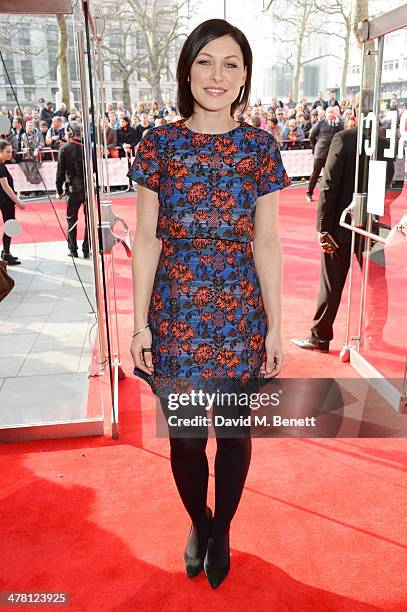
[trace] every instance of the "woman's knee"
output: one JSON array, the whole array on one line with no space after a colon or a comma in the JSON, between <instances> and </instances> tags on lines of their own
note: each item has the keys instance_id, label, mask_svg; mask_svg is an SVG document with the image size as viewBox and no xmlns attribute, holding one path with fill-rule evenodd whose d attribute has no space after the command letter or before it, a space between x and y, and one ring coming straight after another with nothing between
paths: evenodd
<instances>
[{"instance_id":1,"label":"woman's knee","mask_svg":"<svg viewBox=\"0 0 407 612\"><path fill-rule=\"evenodd\" d=\"M178 457L188 459L188 458L197 457L205 453L207 441L206 437L195 438L193 437L170 437L170 442L171 452L174 457Z\"/></svg>"},{"instance_id":2,"label":"woman's knee","mask_svg":"<svg viewBox=\"0 0 407 612\"><path fill-rule=\"evenodd\" d=\"M217 448L221 450L234 450L242 452L247 452L251 450L251 439L250 434L246 436L236 437L217 437Z\"/></svg>"}]
</instances>

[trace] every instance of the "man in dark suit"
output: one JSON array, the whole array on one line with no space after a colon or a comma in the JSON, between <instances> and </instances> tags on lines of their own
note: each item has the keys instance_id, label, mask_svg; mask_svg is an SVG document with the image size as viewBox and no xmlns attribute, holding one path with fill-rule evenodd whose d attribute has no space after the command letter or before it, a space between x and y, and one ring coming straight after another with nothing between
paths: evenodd
<instances>
[{"instance_id":1,"label":"man in dark suit","mask_svg":"<svg viewBox=\"0 0 407 612\"><path fill-rule=\"evenodd\" d=\"M59 150L56 178L56 184L57 198L62 199L64 184L67 197L68 248L70 252L67 254L77 259L78 255L77 234L78 213L82 204L85 218L85 231L84 240L82 245L83 257L88 260L90 250L86 201L83 162L83 152L82 129L80 124L75 122L67 123L66 130L66 134L68 138L68 143L64 144Z\"/></svg>"},{"instance_id":2,"label":"man in dark suit","mask_svg":"<svg viewBox=\"0 0 407 612\"><path fill-rule=\"evenodd\" d=\"M335 109L331 108L327 108L326 113L326 119L323 119L314 125L309 134L309 138L314 150L314 157L313 170L310 179L307 193L306 195L307 201L311 202L314 189L321 171L325 164L328 154L330 145L334 135L344 129L343 123L339 119L338 115Z\"/></svg>"},{"instance_id":3,"label":"man in dark suit","mask_svg":"<svg viewBox=\"0 0 407 612\"><path fill-rule=\"evenodd\" d=\"M331 90L328 96L327 107L334 107L339 106L339 104L336 98L336 94L335 90Z\"/></svg>"},{"instance_id":4,"label":"man in dark suit","mask_svg":"<svg viewBox=\"0 0 407 612\"><path fill-rule=\"evenodd\" d=\"M351 232L339 225L340 216L352 201L354 192L357 140L357 127L339 132L334 136L330 148L322 181L317 213L317 224L318 240L323 251L321 258L320 288L310 336L304 339L293 338L291 342L301 348L312 350L329 351L329 344L333 337L333 325L336 317L351 261ZM377 271L378 281L375 287L376 292L387 298L385 271L384 265L380 265ZM361 268L363 261L364 237L355 235L355 254ZM378 159L384 159L383 152L388 143L385 139L379 137L378 150ZM394 163L387 159L387 184L391 182L394 170ZM327 231L338 245L336 253L324 236ZM388 314L382 309L380 315L381 321L376 320L375 324L376 328L383 324ZM359 178L358 192L364 190L360 180L366 181L366 176ZM364 153L360 156L360 163L364 164L368 159Z\"/></svg>"}]
</instances>

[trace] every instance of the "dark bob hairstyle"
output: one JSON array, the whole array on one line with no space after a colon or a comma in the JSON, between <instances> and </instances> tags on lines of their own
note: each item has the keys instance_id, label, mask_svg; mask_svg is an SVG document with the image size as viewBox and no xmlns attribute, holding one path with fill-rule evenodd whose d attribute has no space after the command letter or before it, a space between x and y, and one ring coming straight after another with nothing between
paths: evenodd
<instances>
[{"instance_id":1,"label":"dark bob hairstyle","mask_svg":"<svg viewBox=\"0 0 407 612\"><path fill-rule=\"evenodd\" d=\"M243 32L226 21L221 19L210 19L198 25L189 35L185 41L179 57L176 74L178 85L177 104L179 112L183 118L187 119L193 114L194 106L194 100L188 79L192 65L198 54L205 45L211 41L223 36L228 35L238 44L242 52L244 65L247 69L247 73L245 85L241 87L238 96L231 106L231 116L233 116L236 110L240 108L241 112L244 110L248 103L250 95L252 68L252 52L248 41Z\"/></svg>"},{"instance_id":2,"label":"dark bob hairstyle","mask_svg":"<svg viewBox=\"0 0 407 612\"><path fill-rule=\"evenodd\" d=\"M0 139L0 150L1 152L5 150L7 147L11 147L12 146L10 142L8 140L4 139Z\"/></svg>"}]
</instances>

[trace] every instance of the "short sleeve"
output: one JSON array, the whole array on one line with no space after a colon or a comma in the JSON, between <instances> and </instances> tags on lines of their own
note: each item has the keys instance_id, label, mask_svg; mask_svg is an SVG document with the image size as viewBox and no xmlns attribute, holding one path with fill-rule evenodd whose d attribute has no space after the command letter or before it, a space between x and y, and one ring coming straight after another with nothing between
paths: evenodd
<instances>
[{"instance_id":1,"label":"short sleeve","mask_svg":"<svg viewBox=\"0 0 407 612\"><path fill-rule=\"evenodd\" d=\"M4 163L0 163L0 178L7 178L7 170Z\"/></svg>"},{"instance_id":2,"label":"short sleeve","mask_svg":"<svg viewBox=\"0 0 407 612\"><path fill-rule=\"evenodd\" d=\"M160 183L159 162L155 135L150 130L141 140L138 146L134 161L128 173L128 177L133 181L155 192L159 193L160 187Z\"/></svg>"},{"instance_id":3,"label":"short sleeve","mask_svg":"<svg viewBox=\"0 0 407 612\"><path fill-rule=\"evenodd\" d=\"M291 183L283 164L279 147L274 138L270 133L270 138L260 154L260 160L256 175L257 183L257 193L258 197L289 186Z\"/></svg>"}]
</instances>

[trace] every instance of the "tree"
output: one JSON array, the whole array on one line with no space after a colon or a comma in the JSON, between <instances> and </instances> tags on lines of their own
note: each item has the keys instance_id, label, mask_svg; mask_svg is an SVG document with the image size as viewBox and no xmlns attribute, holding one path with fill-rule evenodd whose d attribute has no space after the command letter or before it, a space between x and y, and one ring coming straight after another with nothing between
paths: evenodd
<instances>
[{"instance_id":1,"label":"tree","mask_svg":"<svg viewBox=\"0 0 407 612\"><path fill-rule=\"evenodd\" d=\"M271 3L267 2L264 12L267 12L272 3L271 13L274 23L281 23L286 25L286 30L284 38L280 37L276 34L276 38L285 43L291 43L294 47L294 63L292 87L292 95L294 100L297 100L299 95L299 86L302 69L305 64L325 56L321 55L312 58L304 57L305 44L315 33L319 32L319 10L314 0L278 0Z\"/></svg>"},{"instance_id":2,"label":"tree","mask_svg":"<svg viewBox=\"0 0 407 612\"><path fill-rule=\"evenodd\" d=\"M70 81L69 74L68 51L69 44L68 39L68 33L66 16L61 14L57 15L57 19L59 31L58 48L57 56L58 66L58 78L61 97L61 101L66 104L67 108L70 108Z\"/></svg>"},{"instance_id":3,"label":"tree","mask_svg":"<svg viewBox=\"0 0 407 612\"><path fill-rule=\"evenodd\" d=\"M365 114L373 109L373 95L375 76L375 71L377 56L374 54L374 40L366 44L365 51L365 64L362 76L362 85L359 102L361 112ZM362 44L358 31L358 23L369 19L369 0L352 0L352 10L351 15L352 27L358 47L361 48ZM373 51L373 53L368 54L369 51Z\"/></svg>"},{"instance_id":4,"label":"tree","mask_svg":"<svg viewBox=\"0 0 407 612\"><path fill-rule=\"evenodd\" d=\"M136 74L138 79L144 79L150 84L152 98L163 104L161 89L161 73L164 68L168 70L171 62L175 58L176 44L182 34L182 19L180 12L187 0L177 1L167 5L163 0L151 0L143 2L136 0L106 0L103 5L99 3L94 5L96 11L105 18L106 30L105 39L101 46L104 54L105 62L110 65L118 72L123 83L123 101L128 109L130 105L130 91L129 84L132 76Z\"/></svg>"},{"instance_id":5,"label":"tree","mask_svg":"<svg viewBox=\"0 0 407 612\"><path fill-rule=\"evenodd\" d=\"M329 0L323 6L318 5L318 9L328 15L335 17L339 17L339 21L334 21L333 24L340 27L335 28L335 32L325 29L319 32L328 36L335 36L343 41L343 55L341 75L340 95L342 99L347 97L347 77L349 61L349 56L350 40L353 27L352 21L351 2L348 0Z\"/></svg>"},{"instance_id":6,"label":"tree","mask_svg":"<svg viewBox=\"0 0 407 612\"><path fill-rule=\"evenodd\" d=\"M352 29L354 33L356 42L359 47L361 47L361 42L357 30L359 23L369 18L369 0L352 0L351 21Z\"/></svg>"},{"instance_id":7,"label":"tree","mask_svg":"<svg viewBox=\"0 0 407 612\"><path fill-rule=\"evenodd\" d=\"M43 16L39 19L33 20L33 16L23 15L4 15L1 20L0 37L0 49L3 53L5 62L7 66L11 82L15 87L17 75L21 77L24 85L34 85L35 77L40 78L49 77L48 70L42 74L38 74L38 68L34 77L32 58L37 57L41 59L47 56L47 46L42 44L32 44L30 40L30 28L47 32L51 25L55 25L55 18ZM58 42L58 48L56 57L58 65L58 79L61 98L68 106L70 101L70 84L68 62L68 30L66 16L58 14L57 21L59 31ZM15 62L18 57L19 61Z\"/></svg>"}]
</instances>

